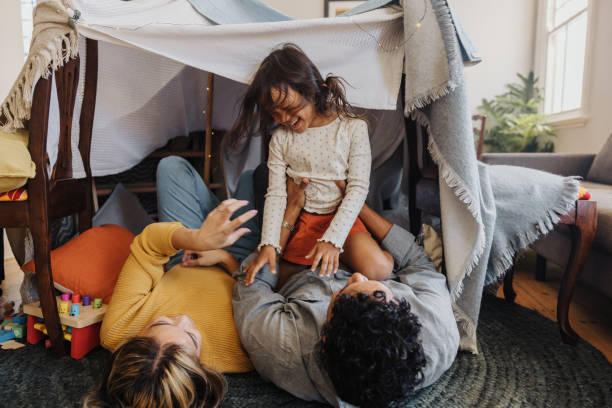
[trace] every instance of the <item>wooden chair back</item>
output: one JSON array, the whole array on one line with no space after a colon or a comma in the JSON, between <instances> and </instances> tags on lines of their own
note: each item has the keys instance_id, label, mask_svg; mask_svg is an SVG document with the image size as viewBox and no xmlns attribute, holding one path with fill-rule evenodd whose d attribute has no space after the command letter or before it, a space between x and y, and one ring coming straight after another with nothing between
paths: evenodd
<instances>
[{"instance_id":1,"label":"wooden chair back","mask_svg":"<svg viewBox=\"0 0 612 408\"><path fill-rule=\"evenodd\" d=\"M54 219L77 213L79 221L79 230L82 232L91 227L93 211L92 188L92 178L90 164L90 151L97 86L97 41L87 39L87 51L84 95L80 118L79 150L87 177L79 179L72 178L72 123L80 72L80 58L78 57L67 62L54 73L57 91L59 110L60 136L58 143L58 156L49 179L47 169L47 136L52 80L41 78L35 86L29 124L29 149L32 160L36 166L36 175L28 184L28 201L0 203L0 227L29 227L33 237L38 291L52 351L59 356L65 354L63 335L57 308L50 261L51 242L50 233L50 222Z\"/></svg>"}]
</instances>

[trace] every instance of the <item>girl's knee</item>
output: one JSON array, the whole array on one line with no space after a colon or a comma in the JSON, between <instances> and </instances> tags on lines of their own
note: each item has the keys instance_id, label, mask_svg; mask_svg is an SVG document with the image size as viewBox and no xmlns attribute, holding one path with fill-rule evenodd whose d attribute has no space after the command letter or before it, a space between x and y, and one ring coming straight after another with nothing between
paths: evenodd
<instances>
[{"instance_id":1,"label":"girl's knee","mask_svg":"<svg viewBox=\"0 0 612 408\"><path fill-rule=\"evenodd\" d=\"M363 272L361 273L369 279L376 280L385 280L391 277L394 266L392 257L388 256L386 252L380 250L380 254L373 256L365 267Z\"/></svg>"}]
</instances>

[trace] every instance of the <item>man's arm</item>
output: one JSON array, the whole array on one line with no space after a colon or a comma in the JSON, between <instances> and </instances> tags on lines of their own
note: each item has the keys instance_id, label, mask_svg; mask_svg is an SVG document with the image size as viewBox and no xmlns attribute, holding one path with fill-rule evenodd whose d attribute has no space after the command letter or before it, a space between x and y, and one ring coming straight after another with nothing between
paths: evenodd
<instances>
[{"instance_id":1,"label":"man's arm","mask_svg":"<svg viewBox=\"0 0 612 408\"><path fill-rule=\"evenodd\" d=\"M309 387L310 381L303 363L298 329L296 323L300 318L295 315L293 304L284 297L273 290L276 285L277 275L271 273L268 265L263 266L250 286L245 285L245 278L244 265L248 265L257 254L254 253L244 260L242 267L233 275L237 280L234 289L232 301L235 324L240 337L241 343L258 373L264 378L272 382L279 387L301 398L312 399L312 392L305 392Z\"/></svg>"},{"instance_id":2,"label":"man's arm","mask_svg":"<svg viewBox=\"0 0 612 408\"><path fill-rule=\"evenodd\" d=\"M360 213L359 217L362 221L368 230L374 237L379 242L383 241L386 236L391 229L393 225L392 223L388 221L373 210L365 203Z\"/></svg>"}]
</instances>

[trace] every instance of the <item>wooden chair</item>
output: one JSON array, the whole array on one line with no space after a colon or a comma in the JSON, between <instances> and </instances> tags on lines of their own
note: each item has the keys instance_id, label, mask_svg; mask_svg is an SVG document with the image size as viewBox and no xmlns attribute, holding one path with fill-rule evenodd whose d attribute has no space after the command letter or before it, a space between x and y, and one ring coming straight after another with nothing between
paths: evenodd
<instances>
[{"instance_id":1,"label":"wooden chair","mask_svg":"<svg viewBox=\"0 0 612 408\"><path fill-rule=\"evenodd\" d=\"M480 160L483 152L484 137L485 133L486 119L486 115L473 115L472 120L475 126L473 128L475 135L478 135L478 140L476 144L476 155L478 160ZM480 122L479 124L475 122Z\"/></svg>"},{"instance_id":2,"label":"wooden chair","mask_svg":"<svg viewBox=\"0 0 612 408\"><path fill-rule=\"evenodd\" d=\"M60 121L60 132L57 161L49 178L47 172L47 158L46 154L48 122L52 80L41 78L35 86L29 126L29 150L36 167L35 178L31 179L27 185L29 200L19 202L0 202L0 227L29 227L33 237L37 284L44 318L53 353L60 356L66 353L57 307L50 261L51 242L50 235L50 222L54 219L77 213L80 232L91 227L92 217L92 179L90 165L90 151L97 83L97 42L87 39L85 90L80 118L80 135L78 147L83 161L86 177L81 179L72 179L72 162L71 139L72 120L79 79L80 61L78 57L69 61L55 72Z\"/></svg>"}]
</instances>

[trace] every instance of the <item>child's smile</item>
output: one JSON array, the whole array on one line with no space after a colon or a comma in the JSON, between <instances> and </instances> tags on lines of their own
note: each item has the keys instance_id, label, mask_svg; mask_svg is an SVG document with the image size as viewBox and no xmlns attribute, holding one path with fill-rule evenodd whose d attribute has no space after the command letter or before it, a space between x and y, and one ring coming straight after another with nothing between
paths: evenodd
<instances>
[{"instance_id":1,"label":"child's smile","mask_svg":"<svg viewBox=\"0 0 612 408\"><path fill-rule=\"evenodd\" d=\"M291 87L287 87L287 92L272 87L270 91L270 95L273 101L277 106L273 112L270 112L274 120L281 125L291 129L297 133L302 133L311 127L317 127L325 125L336 119L336 115L321 115L316 112L314 104L306 99Z\"/></svg>"}]
</instances>

